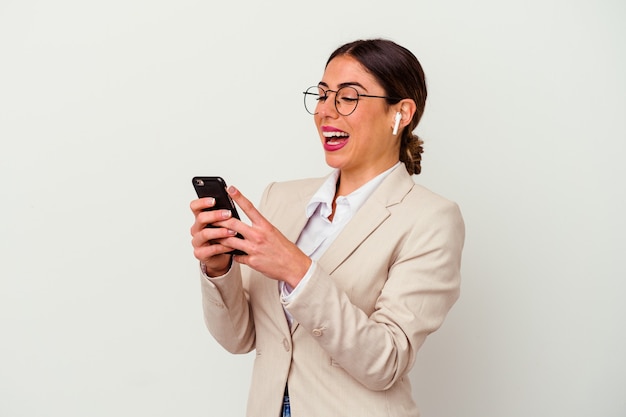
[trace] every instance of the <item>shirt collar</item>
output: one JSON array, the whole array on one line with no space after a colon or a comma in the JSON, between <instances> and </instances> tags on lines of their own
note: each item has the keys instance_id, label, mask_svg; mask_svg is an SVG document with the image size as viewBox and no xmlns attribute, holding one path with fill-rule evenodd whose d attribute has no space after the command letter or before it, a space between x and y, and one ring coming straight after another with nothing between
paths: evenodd
<instances>
[{"instance_id":1,"label":"shirt collar","mask_svg":"<svg viewBox=\"0 0 626 417\"><path fill-rule=\"evenodd\" d=\"M320 205L321 214L325 217L328 217L332 211L332 202L335 194L337 181L339 177L339 170L335 169L326 179L319 189L315 193L306 207L306 214L307 218L310 218Z\"/></svg>"},{"instance_id":2,"label":"shirt collar","mask_svg":"<svg viewBox=\"0 0 626 417\"><path fill-rule=\"evenodd\" d=\"M306 212L306 217L309 218L315 213L319 206L321 216L328 217L332 212L332 204L336 190L336 186L340 171L336 168L327 178L311 199L305 208ZM402 162L398 161L395 165L375 177L362 186L345 197L339 196L338 197L346 200L352 212L356 212L384 179L388 175Z\"/></svg>"}]
</instances>

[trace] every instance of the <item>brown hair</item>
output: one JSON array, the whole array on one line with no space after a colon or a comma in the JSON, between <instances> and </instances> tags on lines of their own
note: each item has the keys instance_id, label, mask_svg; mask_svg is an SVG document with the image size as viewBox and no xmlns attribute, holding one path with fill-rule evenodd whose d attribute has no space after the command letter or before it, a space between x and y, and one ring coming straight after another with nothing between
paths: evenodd
<instances>
[{"instance_id":1,"label":"brown hair","mask_svg":"<svg viewBox=\"0 0 626 417\"><path fill-rule=\"evenodd\" d=\"M427 91L424 72L417 58L407 49L389 40L383 39L372 39L368 40L359 40L345 44L334 51L330 56L326 65L337 56L349 56L357 60L365 69L371 73L384 89L387 96L409 98L416 102L416 111L408 126L403 130L400 140L400 153L399 158L405 165L411 175L421 173L421 153L423 153L422 140L412 132L417 126L424 112ZM400 100L386 99L389 105L397 104Z\"/></svg>"}]
</instances>

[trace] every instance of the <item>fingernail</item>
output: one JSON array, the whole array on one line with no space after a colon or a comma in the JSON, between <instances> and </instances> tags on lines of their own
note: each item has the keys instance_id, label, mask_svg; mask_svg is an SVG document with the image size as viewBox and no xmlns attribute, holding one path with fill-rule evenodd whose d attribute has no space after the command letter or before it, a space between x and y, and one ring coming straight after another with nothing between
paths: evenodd
<instances>
[{"instance_id":1,"label":"fingernail","mask_svg":"<svg viewBox=\"0 0 626 417\"><path fill-rule=\"evenodd\" d=\"M207 201L207 203L211 206L213 206L215 203L215 198L211 197L209 197Z\"/></svg>"},{"instance_id":2,"label":"fingernail","mask_svg":"<svg viewBox=\"0 0 626 417\"><path fill-rule=\"evenodd\" d=\"M227 190L230 195L234 195L236 192L236 188L232 185L228 187Z\"/></svg>"},{"instance_id":3,"label":"fingernail","mask_svg":"<svg viewBox=\"0 0 626 417\"><path fill-rule=\"evenodd\" d=\"M238 233L236 231L228 229L228 234L232 236L234 236Z\"/></svg>"},{"instance_id":4,"label":"fingernail","mask_svg":"<svg viewBox=\"0 0 626 417\"><path fill-rule=\"evenodd\" d=\"M222 213L222 217L225 219L230 217L231 215L231 211L229 210L223 210Z\"/></svg>"}]
</instances>

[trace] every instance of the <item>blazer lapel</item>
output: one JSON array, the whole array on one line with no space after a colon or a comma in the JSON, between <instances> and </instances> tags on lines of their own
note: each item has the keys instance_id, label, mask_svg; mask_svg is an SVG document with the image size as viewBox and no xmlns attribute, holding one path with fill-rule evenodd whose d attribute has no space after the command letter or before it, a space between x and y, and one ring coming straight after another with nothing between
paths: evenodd
<instances>
[{"instance_id":1,"label":"blazer lapel","mask_svg":"<svg viewBox=\"0 0 626 417\"><path fill-rule=\"evenodd\" d=\"M313 195L321 185L325 178L321 178L309 183L307 187L300 189L298 193L294 196L294 200L289 203L294 209L288 212L288 215L273 220L274 225L292 242L296 242L302 231L308 222L308 218L306 216L306 207Z\"/></svg>"},{"instance_id":2,"label":"blazer lapel","mask_svg":"<svg viewBox=\"0 0 626 417\"><path fill-rule=\"evenodd\" d=\"M294 202L292 202L292 206L295 207L295 211L292 210L289 215L282 218L275 219L273 223L281 232L286 238L295 243L308 221L305 209L308 203L314 194L321 185L325 178L322 179L317 179L304 188L299 190ZM287 322L280 298L278 285L275 285L275 291L270 295L271 299L276 299L274 313L276 322L285 324L285 327L288 327ZM293 334L299 325L297 321L293 319L289 333Z\"/></svg>"},{"instance_id":3,"label":"blazer lapel","mask_svg":"<svg viewBox=\"0 0 626 417\"><path fill-rule=\"evenodd\" d=\"M389 207L400 202L415 184L402 164L389 174L358 211L332 244L318 261L319 266L330 275L338 267L339 267L374 230L390 216ZM274 219L275 226L292 242L296 242L301 232L306 225L308 220L304 209L324 179L320 179L308 184L308 186L301 190L293 204L296 210L283 218ZM277 307L274 312L277 320L286 324L277 286L271 298L275 298ZM294 319L290 331L292 335L300 325Z\"/></svg>"},{"instance_id":4,"label":"blazer lapel","mask_svg":"<svg viewBox=\"0 0 626 417\"><path fill-rule=\"evenodd\" d=\"M329 274L333 273L336 268L340 266L375 229L388 218L390 214L388 207L399 203L415 184L403 165L400 165L393 171L387 177L373 193L346 226L335 240L318 261L321 268Z\"/></svg>"}]
</instances>

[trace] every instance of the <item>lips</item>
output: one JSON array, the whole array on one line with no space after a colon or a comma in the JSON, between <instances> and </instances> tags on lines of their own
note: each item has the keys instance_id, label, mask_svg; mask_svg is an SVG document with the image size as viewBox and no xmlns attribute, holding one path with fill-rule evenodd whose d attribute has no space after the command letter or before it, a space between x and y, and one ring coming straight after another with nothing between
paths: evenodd
<instances>
[{"instance_id":1,"label":"lips","mask_svg":"<svg viewBox=\"0 0 626 417\"><path fill-rule=\"evenodd\" d=\"M349 135L348 133L339 129L329 126L321 126L322 134L325 139L324 146L325 151L336 151L344 147L348 143Z\"/></svg>"}]
</instances>

